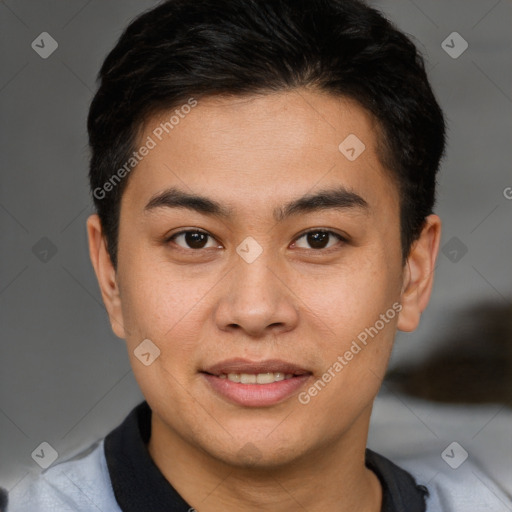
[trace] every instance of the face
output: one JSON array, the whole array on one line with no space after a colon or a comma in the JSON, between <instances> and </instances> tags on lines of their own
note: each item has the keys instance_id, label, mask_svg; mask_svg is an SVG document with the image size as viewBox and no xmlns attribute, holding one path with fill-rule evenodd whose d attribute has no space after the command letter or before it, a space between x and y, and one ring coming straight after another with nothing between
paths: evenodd
<instances>
[{"instance_id":1,"label":"face","mask_svg":"<svg viewBox=\"0 0 512 512\"><path fill-rule=\"evenodd\" d=\"M235 465L254 463L270 467L305 458L344 440L365 440L371 407L385 371L397 327L409 330L428 297L418 304L418 289L409 290L421 278L421 258L404 268L401 259L398 191L377 155L377 127L371 116L354 102L317 92L303 90L270 95L202 100L167 133L157 128L173 114L166 113L148 120L140 145L152 139L155 144L131 174L121 202L117 271L112 269L90 220L91 252L115 333L125 339L135 376L153 412L153 427L169 437L180 438L217 459ZM430 261L437 250L434 234L425 245ZM144 352L145 365L136 356ZM422 298L431 291L427 283Z\"/></svg>"}]
</instances>

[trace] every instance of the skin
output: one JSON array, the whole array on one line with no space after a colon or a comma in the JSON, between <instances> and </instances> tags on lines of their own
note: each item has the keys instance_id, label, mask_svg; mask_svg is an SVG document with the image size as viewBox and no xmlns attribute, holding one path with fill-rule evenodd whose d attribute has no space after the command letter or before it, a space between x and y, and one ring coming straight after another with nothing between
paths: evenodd
<instances>
[{"instance_id":1,"label":"skin","mask_svg":"<svg viewBox=\"0 0 512 512\"><path fill-rule=\"evenodd\" d=\"M438 216L430 215L404 266L401 257L398 192L390 173L381 165L377 153L377 127L373 118L356 103L312 90L300 90L250 97L203 99L138 165L129 178L121 206L117 271L111 264L98 216L93 215L87 220L90 254L115 335L125 339L135 376L153 412L149 452L159 469L189 504L203 512L231 510L260 511L381 511L382 490L376 475L363 464L372 405L383 379L397 329L414 331L430 297L442 226ZM359 333L376 322L396 302L403 306L401 311L305 406L294 396L268 407L241 407L214 393L198 370L229 358L242 357L255 361L276 358L298 364L313 373L301 391L309 388L344 353ZM368 203L368 208L327 209L297 214L277 223L272 210L298 197L341 185L358 194ZM171 186L210 198L232 209L232 217L220 219L183 208L160 207L144 211L150 199ZM349 161L338 149L339 144L352 132L367 146L355 161ZM169 236L187 228L205 230L210 236L198 250L190 247L183 236L168 242ZM162 353L147 367L134 356L135 348L148 337ZM249 235L264 249L250 265L239 256L235 248ZM348 237L345 243L331 235L322 248L315 248L302 233L322 228ZM153 117L146 125L141 141L169 114Z\"/></svg>"}]
</instances>

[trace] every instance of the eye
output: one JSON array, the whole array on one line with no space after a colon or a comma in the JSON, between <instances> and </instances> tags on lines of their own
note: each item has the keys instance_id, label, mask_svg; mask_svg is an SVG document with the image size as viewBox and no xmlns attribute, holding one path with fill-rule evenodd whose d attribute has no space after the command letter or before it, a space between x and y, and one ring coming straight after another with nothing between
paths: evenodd
<instances>
[{"instance_id":1,"label":"eye","mask_svg":"<svg viewBox=\"0 0 512 512\"><path fill-rule=\"evenodd\" d=\"M179 246L185 249L194 249L194 250L207 248L207 242L208 238L211 238L213 245L210 245L210 247L219 247L218 244L213 242L214 241L213 237L206 232L198 230L185 230L187 231L182 231L171 236L167 241L173 241ZM186 245L182 245L176 241L181 239Z\"/></svg>"},{"instance_id":2,"label":"eye","mask_svg":"<svg viewBox=\"0 0 512 512\"><path fill-rule=\"evenodd\" d=\"M297 241L305 238L306 242L311 247L298 247L307 249L311 248L317 250L329 248L334 244L329 245L329 240L333 235L338 241L346 242L347 240L342 236L332 231L316 229L317 230L312 230L305 233L298 238L296 240L293 245L297 247Z\"/></svg>"},{"instance_id":3,"label":"eye","mask_svg":"<svg viewBox=\"0 0 512 512\"><path fill-rule=\"evenodd\" d=\"M317 250L328 249L334 245L336 241L346 242L348 240L334 231L317 229L308 231L297 238L293 245L302 249L312 249ZM211 235L204 231L195 229L197 230L185 230L177 233L168 238L168 242L173 242L181 248L186 249L198 250L202 249L220 247L219 245ZM309 247L302 246L297 242L304 238ZM208 247L208 239L211 239L210 245ZM177 242L181 239L181 243Z\"/></svg>"}]
</instances>

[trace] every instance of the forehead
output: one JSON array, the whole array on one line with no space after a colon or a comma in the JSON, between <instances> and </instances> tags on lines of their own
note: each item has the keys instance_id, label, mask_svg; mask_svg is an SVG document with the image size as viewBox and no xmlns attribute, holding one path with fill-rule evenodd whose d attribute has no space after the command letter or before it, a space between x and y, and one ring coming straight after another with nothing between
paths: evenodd
<instances>
[{"instance_id":1,"label":"forehead","mask_svg":"<svg viewBox=\"0 0 512 512\"><path fill-rule=\"evenodd\" d=\"M180 123L163 133L163 139L173 138L180 143L180 149L190 154L196 152L199 159L202 155L200 150L208 148L210 158L223 157L227 152L232 156L259 154L263 157L267 154L280 157L278 162L300 159L305 156L309 159L331 156L339 157L339 144L350 133L356 135L371 149L375 149L376 143L377 124L369 113L352 100L323 93L297 89L292 91L241 97L209 97L200 100L191 112L179 119L164 112L150 120L145 127L145 135L155 134L161 128L166 127L171 116Z\"/></svg>"},{"instance_id":2,"label":"forehead","mask_svg":"<svg viewBox=\"0 0 512 512\"><path fill-rule=\"evenodd\" d=\"M188 191L210 196L236 209L244 205L262 208L272 205L272 209L286 197L293 197L313 191L317 187L324 188L341 184L365 197L368 203L396 202L397 194L388 171L384 170L377 154L378 126L373 117L354 101L324 93L302 90L243 97L221 97L200 99L194 108L180 110L180 106L154 116L147 121L139 141L140 146L151 140L154 147L140 162L132 173L124 195L129 203L138 202L138 208L144 209L143 201L172 185L178 185Z\"/></svg>"}]
</instances>

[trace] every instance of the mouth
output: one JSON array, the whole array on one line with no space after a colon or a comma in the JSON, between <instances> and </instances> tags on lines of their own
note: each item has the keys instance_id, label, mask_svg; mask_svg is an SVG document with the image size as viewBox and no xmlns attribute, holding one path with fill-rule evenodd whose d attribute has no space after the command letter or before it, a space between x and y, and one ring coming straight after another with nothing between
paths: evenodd
<instances>
[{"instance_id":1,"label":"mouth","mask_svg":"<svg viewBox=\"0 0 512 512\"><path fill-rule=\"evenodd\" d=\"M307 382L312 375L311 371L294 364L280 360L269 360L258 362L253 362L242 359L232 359L217 364L200 371L209 385L211 391L232 403L249 407L262 407L277 404L291 397Z\"/></svg>"},{"instance_id":2,"label":"mouth","mask_svg":"<svg viewBox=\"0 0 512 512\"><path fill-rule=\"evenodd\" d=\"M232 382L246 384L270 384L272 383L290 379L298 375L280 372L268 372L266 373L227 373L229 374L222 373L218 375L212 375L222 379L227 379Z\"/></svg>"}]
</instances>

